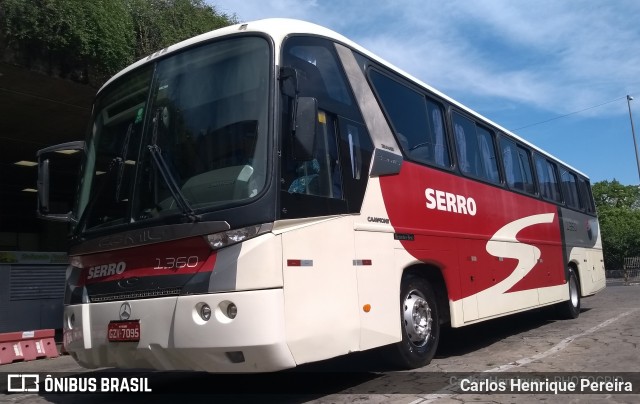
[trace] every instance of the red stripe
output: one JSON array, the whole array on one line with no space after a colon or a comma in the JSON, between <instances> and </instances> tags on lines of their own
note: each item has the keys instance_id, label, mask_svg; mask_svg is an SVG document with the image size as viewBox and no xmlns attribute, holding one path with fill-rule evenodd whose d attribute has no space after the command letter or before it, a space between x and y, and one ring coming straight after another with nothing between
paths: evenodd
<instances>
[{"instance_id":1,"label":"red stripe","mask_svg":"<svg viewBox=\"0 0 640 404\"><path fill-rule=\"evenodd\" d=\"M202 271L212 271L215 263L216 255L201 236L185 239L101 253L74 257L74 263L78 263L83 270L79 281L80 285L100 282L113 281L135 277L142 277L196 273ZM114 273L113 267L120 265L124 262L125 268L121 273Z\"/></svg>"},{"instance_id":2,"label":"red stripe","mask_svg":"<svg viewBox=\"0 0 640 404\"><path fill-rule=\"evenodd\" d=\"M531 289L562 284L564 280L564 269L560 228L556 206L551 204L473 180L405 161L399 174L379 177L384 203L391 223L396 233L415 233L415 241L400 241L407 252L419 260L442 268L450 299L457 300L475 294L503 280L517 269L517 260L511 259L498 260L486 251L486 242L504 225L524 217L545 213L556 213L553 223L531 226L522 230L516 237L521 242L535 246L540 249L542 262L537 263L528 275L513 287L511 291ZM427 198L424 191L428 188L439 190L466 198L473 198L476 205L475 215L463 214L451 211L427 208ZM471 256L477 257L476 261L470 261Z\"/></svg>"}]
</instances>

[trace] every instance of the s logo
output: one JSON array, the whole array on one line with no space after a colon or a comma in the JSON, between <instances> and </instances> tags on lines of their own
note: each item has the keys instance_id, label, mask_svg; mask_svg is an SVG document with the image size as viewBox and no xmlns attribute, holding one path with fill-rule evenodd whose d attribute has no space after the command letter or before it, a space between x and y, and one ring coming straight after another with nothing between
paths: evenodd
<instances>
[{"instance_id":1,"label":"s logo","mask_svg":"<svg viewBox=\"0 0 640 404\"><path fill-rule=\"evenodd\" d=\"M518 282L533 269L541 255L540 251L537 247L518 241L516 237L519 232L525 228L535 225L552 223L555 217L555 213L546 213L525 217L509 223L498 230L486 244L486 250L491 256L498 257L512 258L518 260L518 266L522 270L514 270L507 278L495 285L480 292L479 294L492 295L503 294ZM504 245L505 241L509 243L508 249L505 250Z\"/></svg>"}]
</instances>

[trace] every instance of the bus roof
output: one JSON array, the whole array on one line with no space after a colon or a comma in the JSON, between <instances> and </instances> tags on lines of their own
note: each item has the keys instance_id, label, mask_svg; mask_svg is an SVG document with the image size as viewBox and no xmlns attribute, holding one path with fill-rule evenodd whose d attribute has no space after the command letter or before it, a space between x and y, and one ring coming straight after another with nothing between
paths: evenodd
<instances>
[{"instance_id":1,"label":"bus roof","mask_svg":"<svg viewBox=\"0 0 640 404\"><path fill-rule=\"evenodd\" d=\"M322 36L343 44L351 48L393 71L432 93L499 130L507 134L540 153L560 163L583 176L589 178L586 174L573 167L484 116L460 103L408 73L378 56L344 36L330 29L316 24L301 20L281 18L269 18L225 27L196 36L167 47L134 63L116 74L103 85L98 92L114 80L132 70L155 59L175 52L203 41L244 32L266 33L273 38L276 44L280 44L287 36L297 34L306 34Z\"/></svg>"}]
</instances>

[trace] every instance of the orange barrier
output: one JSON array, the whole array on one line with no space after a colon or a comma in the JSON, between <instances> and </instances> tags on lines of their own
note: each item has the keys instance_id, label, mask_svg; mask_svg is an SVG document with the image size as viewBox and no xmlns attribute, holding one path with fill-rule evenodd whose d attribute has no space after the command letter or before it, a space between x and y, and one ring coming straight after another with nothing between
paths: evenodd
<instances>
[{"instance_id":1,"label":"orange barrier","mask_svg":"<svg viewBox=\"0 0 640 404\"><path fill-rule=\"evenodd\" d=\"M55 331L51 329L39 330L19 332L3 333L0 334L0 364L5 364L20 361L28 361L43 358L54 358L59 356L54 339Z\"/></svg>"}]
</instances>

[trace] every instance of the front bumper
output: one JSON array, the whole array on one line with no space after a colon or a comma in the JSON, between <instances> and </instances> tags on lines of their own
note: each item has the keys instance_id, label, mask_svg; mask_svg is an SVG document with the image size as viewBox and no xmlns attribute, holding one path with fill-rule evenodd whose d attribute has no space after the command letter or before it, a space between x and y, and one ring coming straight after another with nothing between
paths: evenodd
<instances>
[{"instance_id":1,"label":"front bumper","mask_svg":"<svg viewBox=\"0 0 640 404\"><path fill-rule=\"evenodd\" d=\"M131 308L130 320L140 320L140 340L136 342L109 342L107 338L108 322L120 319L120 311L123 301L65 306L64 323L64 340L66 350L84 367L150 368L161 370L193 370L213 372L265 372L294 367L296 364L286 342L284 315L284 297L282 288L262 290L160 298L127 301ZM204 321L198 313L198 309L202 303L208 304L212 311L211 319ZM226 317L222 312L230 301L237 305L237 316L233 319Z\"/></svg>"}]
</instances>

